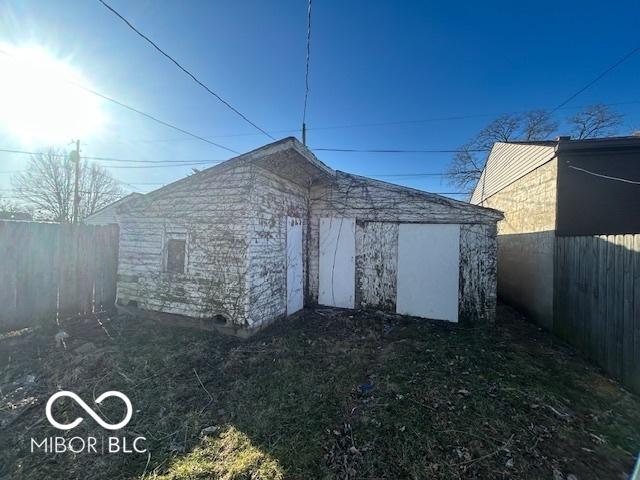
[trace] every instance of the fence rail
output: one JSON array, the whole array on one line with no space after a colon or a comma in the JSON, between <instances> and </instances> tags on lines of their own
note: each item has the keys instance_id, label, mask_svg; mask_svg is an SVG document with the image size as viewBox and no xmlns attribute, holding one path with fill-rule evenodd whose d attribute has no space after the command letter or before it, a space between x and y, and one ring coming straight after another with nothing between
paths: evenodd
<instances>
[{"instance_id":1,"label":"fence rail","mask_svg":"<svg viewBox=\"0 0 640 480\"><path fill-rule=\"evenodd\" d=\"M597 364L632 390L640 393L640 234L614 235L556 237L555 265L554 332L566 340Z\"/></svg>"},{"instance_id":2,"label":"fence rail","mask_svg":"<svg viewBox=\"0 0 640 480\"><path fill-rule=\"evenodd\" d=\"M115 302L118 249L118 225L101 226L56 224L29 222L0 221L0 332L33 325L40 322L55 322L56 318L81 313L86 313L112 306Z\"/></svg>"}]
</instances>

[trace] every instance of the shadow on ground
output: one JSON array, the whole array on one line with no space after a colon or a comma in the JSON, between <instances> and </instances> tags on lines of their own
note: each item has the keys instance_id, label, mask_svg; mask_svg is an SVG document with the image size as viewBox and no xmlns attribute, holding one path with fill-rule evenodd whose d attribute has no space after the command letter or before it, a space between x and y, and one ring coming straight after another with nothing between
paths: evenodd
<instances>
[{"instance_id":1,"label":"shadow on ground","mask_svg":"<svg viewBox=\"0 0 640 480\"><path fill-rule=\"evenodd\" d=\"M326 309L306 310L245 341L209 332L172 328L126 316L75 321L67 325L67 349L55 348L51 330L25 331L0 339L0 479L168 479L390 478L572 478L622 478L632 467L634 451L640 443L640 401L508 308L500 306L497 326L474 328L368 312L350 312ZM44 404L57 389L72 390L89 403L106 390L120 390L130 397L135 411L132 420L118 435L130 438L143 434L150 454L58 454L30 453L30 437L106 435L90 418L67 433L52 429L44 415ZM69 421L83 414L74 403L63 401L55 409L56 418ZM122 417L122 405L111 399L100 406L103 417L116 421Z\"/></svg>"}]
</instances>

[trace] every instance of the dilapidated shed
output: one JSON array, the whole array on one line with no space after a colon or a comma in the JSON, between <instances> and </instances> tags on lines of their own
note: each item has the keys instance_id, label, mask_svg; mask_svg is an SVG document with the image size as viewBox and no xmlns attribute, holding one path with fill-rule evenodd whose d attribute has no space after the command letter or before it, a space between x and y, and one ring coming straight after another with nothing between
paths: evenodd
<instances>
[{"instance_id":1,"label":"dilapidated shed","mask_svg":"<svg viewBox=\"0 0 640 480\"><path fill-rule=\"evenodd\" d=\"M128 202L117 210L120 227L120 251L118 273L118 303L148 310L194 317L246 333L313 304L350 308L369 308L443 320L476 322L494 320L496 297L496 224L503 216L496 211L424 192L330 169L294 138L286 138L222 163Z\"/></svg>"}]
</instances>

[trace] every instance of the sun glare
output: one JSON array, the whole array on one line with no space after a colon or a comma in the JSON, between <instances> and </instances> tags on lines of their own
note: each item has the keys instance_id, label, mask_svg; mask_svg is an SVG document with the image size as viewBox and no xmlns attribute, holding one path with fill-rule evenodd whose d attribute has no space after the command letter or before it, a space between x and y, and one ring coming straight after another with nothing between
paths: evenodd
<instances>
[{"instance_id":1,"label":"sun glare","mask_svg":"<svg viewBox=\"0 0 640 480\"><path fill-rule=\"evenodd\" d=\"M74 138L81 138L99 130L104 121L104 115L98 98L74 85L74 83L87 86L87 82L81 75L65 62L57 59L41 47L20 47L0 45L0 128L18 138L22 143L45 142L56 143L67 142Z\"/></svg>"}]
</instances>

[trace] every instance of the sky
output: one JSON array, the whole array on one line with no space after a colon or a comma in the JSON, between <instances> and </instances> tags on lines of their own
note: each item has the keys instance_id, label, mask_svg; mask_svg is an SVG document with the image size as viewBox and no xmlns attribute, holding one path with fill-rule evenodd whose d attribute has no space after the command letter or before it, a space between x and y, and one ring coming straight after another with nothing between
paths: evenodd
<instances>
[{"instance_id":1,"label":"sky","mask_svg":"<svg viewBox=\"0 0 640 480\"><path fill-rule=\"evenodd\" d=\"M306 143L312 148L390 149L456 149L500 113L555 107L640 44L640 1L441 2L313 0ZM249 119L277 138L300 135L304 95L307 23L307 1L243 1L106 0L111 5ZM74 1L11 0L0 3L0 46L38 46L73 69L81 84L240 153L272 142L197 85L96 0ZM92 131L70 132L68 140L47 141L20 136L4 123L0 128L0 148L33 151L53 147L64 148L79 135L83 155L142 160L225 160L234 154L171 129L96 97L102 123ZM332 168L382 179L433 192L457 192L442 176L391 176L445 171L452 155L447 153L389 154L313 151ZM556 113L560 121L586 105L605 102L626 116L621 135L640 130L640 56L638 52ZM126 183L126 190L147 192L187 175L192 167L131 168L135 163L100 161L114 177ZM0 152L0 196L10 197L10 173L24 168L29 156Z\"/></svg>"}]
</instances>

